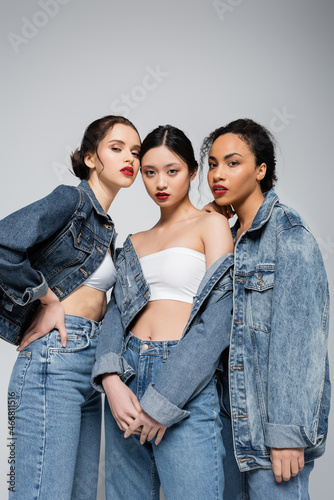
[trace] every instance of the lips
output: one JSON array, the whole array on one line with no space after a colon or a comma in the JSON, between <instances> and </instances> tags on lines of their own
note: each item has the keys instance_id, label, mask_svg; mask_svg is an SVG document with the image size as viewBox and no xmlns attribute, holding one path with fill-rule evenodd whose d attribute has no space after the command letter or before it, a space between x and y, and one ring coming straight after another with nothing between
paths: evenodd
<instances>
[{"instance_id":1,"label":"lips","mask_svg":"<svg viewBox=\"0 0 334 500\"><path fill-rule=\"evenodd\" d=\"M122 173L127 176L133 176L134 174L134 169L130 166L128 166L123 168L119 171Z\"/></svg>"},{"instance_id":2,"label":"lips","mask_svg":"<svg viewBox=\"0 0 334 500\"><path fill-rule=\"evenodd\" d=\"M217 196L220 196L226 193L228 190L225 186L217 184L215 184L212 188L213 193Z\"/></svg>"},{"instance_id":3,"label":"lips","mask_svg":"<svg viewBox=\"0 0 334 500\"><path fill-rule=\"evenodd\" d=\"M170 195L168 193L164 192L157 192L159 193L155 193L157 194L155 195L157 199L161 201L166 200L168 199Z\"/></svg>"}]
</instances>

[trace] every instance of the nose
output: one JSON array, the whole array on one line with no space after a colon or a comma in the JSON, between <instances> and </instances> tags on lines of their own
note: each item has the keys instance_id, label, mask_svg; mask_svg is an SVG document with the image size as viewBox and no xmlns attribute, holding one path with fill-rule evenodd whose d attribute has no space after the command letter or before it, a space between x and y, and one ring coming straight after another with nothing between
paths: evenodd
<instances>
[{"instance_id":1,"label":"nose","mask_svg":"<svg viewBox=\"0 0 334 500\"><path fill-rule=\"evenodd\" d=\"M220 180L226 180L226 173L223 165L218 165L213 171L213 178L215 182L216 182Z\"/></svg>"},{"instance_id":2,"label":"nose","mask_svg":"<svg viewBox=\"0 0 334 500\"><path fill-rule=\"evenodd\" d=\"M124 152L124 161L127 163L132 164L134 160L134 158L132 152L129 150L125 149Z\"/></svg>"},{"instance_id":3,"label":"nose","mask_svg":"<svg viewBox=\"0 0 334 500\"><path fill-rule=\"evenodd\" d=\"M167 182L165 176L162 174L161 174L157 176L157 182L156 187L158 191L162 191L167 188Z\"/></svg>"}]
</instances>

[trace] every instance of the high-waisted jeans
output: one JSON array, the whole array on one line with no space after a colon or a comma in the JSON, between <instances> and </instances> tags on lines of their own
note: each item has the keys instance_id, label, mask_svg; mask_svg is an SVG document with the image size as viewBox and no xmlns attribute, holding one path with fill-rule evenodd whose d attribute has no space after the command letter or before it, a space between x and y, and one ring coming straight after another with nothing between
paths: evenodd
<instances>
[{"instance_id":1,"label":"high-waisted jeans","mask_svg":"<svg viewBox=\"0 0 334 500\"><path fill-rule=\"evenodd\" d=\"M14 500L96 500L100 443L101 417L101 396L91 388L90 378L95 356L95 351L101 324L78 316L65 315L65 324L68 335L67 348L62 348L58 330L53 330L42 338L35 341L20 352L13 369L8 391L9 416L12 446L11 455L14 460L12 472L13 488L9 482L9 498Z\"/></svg>"},{"instance_id":2,"label":"high-waisted jeans","mask_svg":"<svg viewBox=\"0 0 334 500\"><path fill-rule=\"evenodd\" d=\"M222 465L224 452L221 434L221 422L219 416L219 404L215 376L206 387L184 407L191 413L189 417L167 429L159 446L147 441L144 446L140 444L138 435L132 435L125 440L124 432L119 429L106 402L105 422L106 430L106 494L108 500L125 500L129 499L158 500L161 483L166 500L222 500L224 481ZM178 341L153 342L139 339L130 334L126 342L125 359L134 368L136 375L128 384L140 401L149 383L154 383L160 368Z\"/></svg>"}]
</instances>

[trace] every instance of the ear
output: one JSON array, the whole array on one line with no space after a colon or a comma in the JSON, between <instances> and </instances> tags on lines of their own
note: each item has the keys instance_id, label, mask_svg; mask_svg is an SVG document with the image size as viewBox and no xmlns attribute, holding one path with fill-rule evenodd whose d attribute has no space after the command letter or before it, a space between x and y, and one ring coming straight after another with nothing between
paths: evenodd
<instances>
[{"instance_id":1,"label":"ear","mask_svg":"<svg viewBox=\"0 0 334 500\"><path fill-rule=\"evenodd\" d=\"M197 174L198 169L196 168L192 174L191 174L190 178L190 182L194 180Z\"/></svg>"},{"instance_id":2,"label":"ear","mask_svg":"<svg viewBox=\"0 0 334 500\"><path fill-rule=\"evenodd\" d=\"M84 158L84 162L87 167L93 169L96 167L95 163L95 159L96 155L92 153L87 153Z\"/></svg>"},{"instance_id":3,"label":"ear","mask_svg":"<svg viewBox=\"0 0 334 500\"><path fill-rule=\"evenodd\" d=\"M265 177L267 169L267 165L264 163L260 164L262 165L256 167L257 173L257 177L256 177L258 181L260 181Z\"/></svg>"}]
</instances>

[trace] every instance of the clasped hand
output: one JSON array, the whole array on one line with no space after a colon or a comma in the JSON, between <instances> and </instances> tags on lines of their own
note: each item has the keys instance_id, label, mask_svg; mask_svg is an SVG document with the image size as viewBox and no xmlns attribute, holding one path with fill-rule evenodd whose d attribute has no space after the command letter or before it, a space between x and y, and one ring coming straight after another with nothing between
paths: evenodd
<instances>
[{"instance_id":1,"label":"clasped hand","mask_svg":"<svg viewBox=\"0 0 334 500\"><path fill-rule=\"evenodd\" d=\"M128 386L121 381L120 377L116 374L108 374L103 377L102 384L106 394L111 412L119 428L125 432L123 437L127 438L132 434L140 434L140 443L143 444L147 441L152 441L156 435L155 443L156 445L160 443L167 428L148 415L140 406L138 399Z\"/></svg>"}]
</instances>

